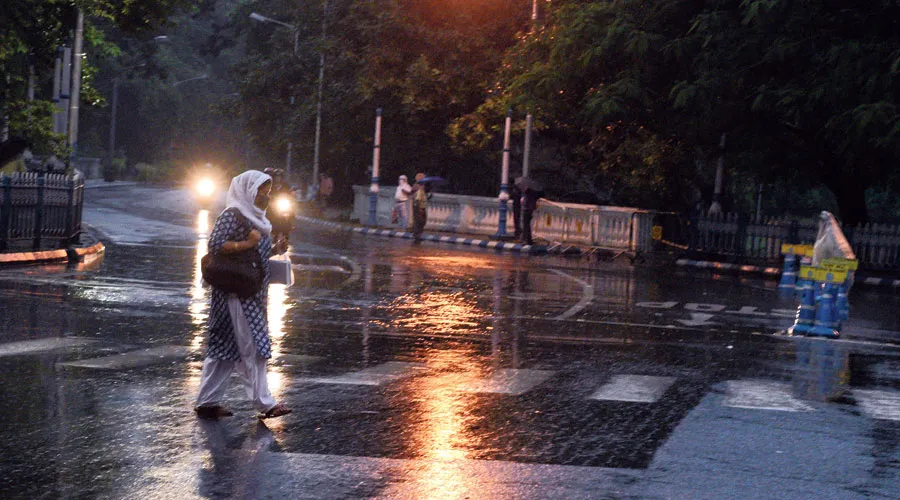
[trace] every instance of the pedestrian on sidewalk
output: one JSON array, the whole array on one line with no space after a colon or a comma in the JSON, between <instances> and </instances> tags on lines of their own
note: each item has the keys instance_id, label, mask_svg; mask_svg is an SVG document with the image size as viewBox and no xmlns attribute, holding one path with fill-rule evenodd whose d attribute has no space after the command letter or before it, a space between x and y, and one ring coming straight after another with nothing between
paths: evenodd
<instances>
[{"instance_id":1,"label":"pedestrian on sidewalk","mask_svg":"<svg viewBox=\"0 0 900 500\"><path fill-rule=\"evenodd\" d=\"M538 200L544 193L530 187L526 187L523 192L522 201L522 219L523 239L525 244L529 245L533 245L532 228L532 218L537 205Z\"/></svg>"},{"instance_id":2,"label":"pedestrian on sidewalk","mask_svg":"<svg viewBox=\"0 0 900 500\"><path fill-rule=\"evenodd\" d=\"M243 252L254 248L258 253L264 272L262 287L255 294L243 299L215 288L211 288L210 311L208 323L208 343L195 410L200 418L216 418L233 415L221 403L233 372L238 373L253 404L260 411L259 418L279 417L292 411L284 405L276 402L268 389L266 361L271 357L271 344L267 319L269 272L268 261L272 253L281 254L287 250L287 238L280 239L273 245L271 233L272 225L265 215L273 182L270 176L252 169L233 178L226 199L226 208L218 217L209 238L208 249L209 254Z\"/></svg>"},{"instance_id":3,"label":"pedestrian on sidewalk","mask_svg":"<svg viewBox=\"0 0 900 500\"><path fill-rule=\"evenodd\" d=\"M415 240L418 241L421 239L421 235L427 222L427 204L428 200L431 196L431 189L430 185L419 182L425 178L425 173L417 173L415 178L417 182L413 188L413 232Z\"/></svg>"},{"instance_id":4,"label":"pedestrian on sidewalk","mask_svg":"<svg viewBox=\"0 0 900 500\"><path fill-rule=\"evenodd\" d=\"M400 175L398 179L398 185L395 191L395 200L394 211L396 215L396 222L403 231L407 230L409 217L409 196L412 192L412 187L408 184L408 179L406 175Z\"/></svg>"}]
</instances>

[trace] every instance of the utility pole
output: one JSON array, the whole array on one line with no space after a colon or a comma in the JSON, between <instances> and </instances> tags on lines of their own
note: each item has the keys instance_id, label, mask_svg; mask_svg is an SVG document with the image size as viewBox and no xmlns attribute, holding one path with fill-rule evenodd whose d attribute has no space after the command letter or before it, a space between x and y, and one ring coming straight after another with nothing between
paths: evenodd
<instances>
[{"instance_id":1,"label":"utility pole","mask_svg":"<svg viewBox=\"0 0 900 500\"><path fill-rule=\"evenodd\" d=\"M314 145L313 176L313 184L318 185L321 131L322 111L322 99L324 78L325 56L324 52L325 48L327 22L328 4L328 0L323 0L322 39L322 46L320 50L319 70L317 96L317 106Z\"/></svg>"},{"instance_id":2,"label":"utility pole","mask_svg":"<svg viewBox=\"0 0 900 500\"><path fill-rule=\"evenodd\" d=\"M75 34L72 58L72 88L69 103L68 144L72 148L71 157L77 157L78 125L81 78L83 53L83 31L84 17L82 9L77 9L76 19Z\"/></svg>"},{"instance_id":3,"label":"utility pole","mask_svg":"<svg viewBox=\"0 0 900 500\"><path fill-rule=\"evenodd\" d=\"M113 87L111 109L111 115L108 145L108 164L111 165L115 156L116 126L117 128L117 111L119 91L119 80L118 76L113 79Z\"/></svg>"},{"instance_id":4,"label":"utility pole","mask_svg":"<svg viewBox=\"0 0 900 500\"><path fill-rule=\"evenodd\" d=\"M375 227L377 224L377 204L379 189L380 154L381 142L382 109L378 108L376 111L376 123L373 148L372 172L370 190L370 201L368 225Z\"/></svg>"},{"instance_id":5,"label":"utility pole","mask_svg":"<svg viewBox=\"0 0 900 500\"><path fill-rule=\"evenodd\" d=\"M510 108L506 114L503 147L500 192L498 196L499 205L498 224L498 231L495 236L499 239L505 238L507 234L506 230L507 214L507 203L509 199L508 187L509 173L510 140L512 111Z\"/></svg>"},{"instance_id":6,"label":"utility pole","mask_svg":"<svg viewBox=\"0 0 900 500\"><path fill-rule=\"evenodd\" d=\"M724 162L727 133L722 133L719 146L719 156L717 162L713 199L709 209L709 214L717 214L722 212L722 205L721 207L724 177Z\"/></svg>"},{"instance_id":7,"label":"utility pole","mask_svg":"<svg viewBox=\"0 0 900 500\"><path fill-rule=\"evenodd\" d=\"M533 113L529 110L526 116L526 121L525 140L523 156L523 167L522 176L529 177L530 156L533 121ZM533 34L535 30L537 21L537 0L532 0L531 33Z\"/></svg>"}]
</instances>

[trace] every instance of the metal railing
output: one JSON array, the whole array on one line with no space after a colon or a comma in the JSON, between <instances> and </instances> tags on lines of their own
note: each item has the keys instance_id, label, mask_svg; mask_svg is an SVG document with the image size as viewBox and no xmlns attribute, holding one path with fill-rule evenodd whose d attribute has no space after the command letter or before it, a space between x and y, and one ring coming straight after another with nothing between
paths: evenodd
<instances>
[{"instance_id":1,"label":"metal railing","mask_svg":"<svg viewBox=\"0 0 900 500\"><path fill-rule=\"evenodd\" d=\"M21 248L35 250L50 248L62 248L78 241L81 231L84 185L81 175L47 174L30 172L11 175L5 175L0 178L0 252Z\"/></svg>"},{"instance_id":2,"label":"metal railing","mask_svg":"<svg viewBox=\"0 0 900 500\"><path fill-rule=\"evenodd\" d=\"M785 217L770 217L757 221L747 214L723 213L712 215L686 217L675 214L657 214L653 224L662 228L662 237L658 240L657 248L666 247L682 250L690 257L723 261L738 264L776 264L782 260L781 245L787 243L815 244L818 228L818 221L814 219L792 219ZM900 270L900 225L880 224L863 224L855 226L843 225L842 230L856 253L861 267L876 270Z\"/></svg>"},{"instance_id":3,"label":"metal railing","mask_svg":"<svg viewBox=\"0 0 900 500\"><path fill-rule=\"evenodd\" d=\"M533 236L554 244L576 245L638 252L649 251L651 247L651 232L652 212L631 208L558 203L541 199L533 216ZM499 202L497 198L435 193L428 202L428 217L427 230L452 232L491 236L498 232L499 224ZM394 204L394 186L381 186L377 197L375 218L378 226L391 227L391 210ZM352 217L362 222L369 221L369 186L354 186L354 209ZM514 221L511 211L506 220L506 233L511 236L514 232ZM508 206L510 210L513 204L509 201Z\"/></svg>"}]
</instances>

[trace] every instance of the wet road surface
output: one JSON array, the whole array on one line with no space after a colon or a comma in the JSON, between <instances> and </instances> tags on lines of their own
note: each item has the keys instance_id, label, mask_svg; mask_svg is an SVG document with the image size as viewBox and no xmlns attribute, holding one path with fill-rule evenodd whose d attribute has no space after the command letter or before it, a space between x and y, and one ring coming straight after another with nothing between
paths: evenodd
<instances>
[{"instance_id":1,"label":"wet road surface","mask_svg":"<svg viewBox=\"0 0 900 500\"><path fill-rule=\"evenodd\" d=\"M237 415L218 422L198 421L190 410L200 379L208 296L198 271L212 215L195 210L184 191L137 187L89 190L85 216L107 245L106 257L74 267L53 266L1 270L0 392L10 411L0 432L0 497L221 498L548 498L897 497L900 480L900 338L896 296L863 289L851 291L852 316L840 341L785 337L773 333L792 324L794 302L778 296L773 283L612 265L586 271L554 258L499 254L492 251L301 229L293 234L294 287L271 286L269 312L274 354L269 377L274 396L296 410L292 415L260 424L235 380L226 403Z\"/></svg>"}]
</instances>

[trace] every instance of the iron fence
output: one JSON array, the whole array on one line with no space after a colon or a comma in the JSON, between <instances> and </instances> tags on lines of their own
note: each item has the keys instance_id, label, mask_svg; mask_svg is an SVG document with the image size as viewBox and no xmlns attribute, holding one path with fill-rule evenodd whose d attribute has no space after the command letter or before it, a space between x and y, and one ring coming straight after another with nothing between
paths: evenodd
<instances>
[{"instance_id":1,"label":"iron fence","mask_svg":"<svg viewBox=\"0 0 900 500\"><path fill-rule=\"evenodd\" d=\"M19 248L35 250L50 248L62 248L78 242L81 232L84 185L81 175L48 174L31 172L3 176L0 180L0 252Z\"/></svg>"},{"instance_id":2,"label":"iron fence","mask_svg":"<svg viewBox=\"0 0 900 500\"><path fill-rule=\"evenodd\" d=\"M684 252L690 258L721 261L738 264L750 264L771 265L781 262L781 245L785 243L815 243L818 229L818 221L814 219L792 219L785 217L769 217L757 221L747 214L724 213L689 217L674 214L659 215L653 223L660 227L662 235L657 244L657 248L666 247ZM842 230L855 251L861 267L867 269L900 271L900 225L880 224L863 224L855 226L843 225Z\"/></svg>"}]
</instances>

